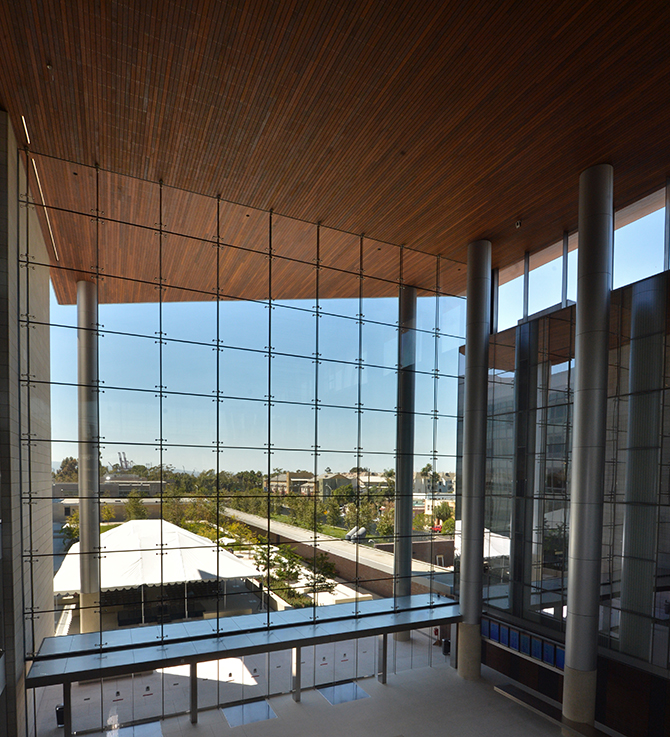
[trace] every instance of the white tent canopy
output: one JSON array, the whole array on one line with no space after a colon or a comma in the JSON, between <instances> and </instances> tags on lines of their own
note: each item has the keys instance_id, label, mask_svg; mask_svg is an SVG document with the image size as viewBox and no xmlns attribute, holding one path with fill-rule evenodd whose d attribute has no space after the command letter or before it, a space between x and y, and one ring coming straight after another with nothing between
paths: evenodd
<instances>
[{"instance_id":1,"label":"white tent canopy","mask_svg":"<svg viewBox=\"0 0 670 737\"><path fill-rule=\"evenodd\" d=\"M483 554L485 559L500 557L508 557L510 554L510 538L496 533L492 533L489 529L484 528L484 547ZM456 520L455 527L454 551L456 556L461 556L461 547L462 525L461 520Z\"/></svg>"},{"instance_id":2,"label":"white tent canopy","mask_svg":"<svg viewBox=\"0 0 670 737\"><path fill-rule=\"evenodd\" d=\"M101 555L100 566L101 590L108 590L138 587L142 585L157 585L217 579L257 578L260 574L252 564L219 547L212 541L163 520L131 520L100 535ZM80 543L75 543L67 554L54 579L54 594L76 593L80 591L80 562L79 555Z\"/></svg>"}]
</instances>

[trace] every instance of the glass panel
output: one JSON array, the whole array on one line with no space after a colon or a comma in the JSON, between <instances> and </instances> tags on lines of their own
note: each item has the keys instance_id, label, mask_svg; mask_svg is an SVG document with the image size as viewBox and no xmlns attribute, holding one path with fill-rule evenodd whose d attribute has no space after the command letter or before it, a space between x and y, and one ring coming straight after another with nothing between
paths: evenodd
<instances>
[{"instance_id":1,"label":"glass panel","mask_svg":"<svg viewBox=\"0 0 670 737\"><path fill-rule=\"evenodd\" d=\"M438 300L437 295L427 292L420 292L417 301L416 324L417 329L431 332L436 330L438 319Z\"/></svg>"},{"instance_id":2,"label":"glass panel","mask_svg":"<svg viewBox=\"0 0 670 737\"><path fill-rule=\"evenodd\" d=\"M275 401L272 406L271 425L272 430L271 437L273 445L278 448L289 448L300 449L309 448L314 445L315 409L313 405L284 404Z\"/></svg>"},{"instance_id":3,"label":"glass panel","mask_svg":"<svg viewBox=\"0 0 670 737\"><path fill-rule=\"evenodd\" d=\"M523 287L524 277L521 275L499 286L498 297L498 332L502 331L516 324L523 316Z\"/></svg>"},{"instance_id":4,"label":"glass panel","mask_svg":"<svg viewBox=\"0 0 670 737\"><path fill-rule=\"evenodd\" d=\"M280 355L273 355L271 362L271 392L274 400L308 403L314 402L315 396L315 361L311 359Z\"/></svg>"},{"instance_id":5,"label":"glass panel","mask_svg":"<svg viewBox=\"0 0 670 737\"><path fill-rule=\"evenodd\" d=\"M320 404L355 407L358 401L358 390L359 368L352 364L347 364L328 361L321 361L319 365L318 378L319 383L318 390L318 399Z\"/></svg>"},{"instance_id":6,"label":"glass panel","mask_svg":"<svg viewBox=\"0 0 670 737\"><path fill-rule=\"evenodd\" d=\"M75 359L77 352L77 330L72 328L52 327L50 329L50 366L44 366L42 372L37 368L32 369L36 380L75 384L77 383L77 363Z\"/></svg>"},{"instance_id":7,"label":"glass panel","mask_svg":"<svg viewBox=\"0 0 670 737\"><path fill-rule=\"evenodd\" d=\"M363 271L366 276L387 281L397 283L400 276L400 256L401 250L399 247L367 238L363 238Z\"/></svg>"},{"instance_id":8,"label":"glass panel","mask_svg":"<svg viewBox=\"0 0 670 737\"><path fill-rule=\"evenodd\" d=\"M560 303L562 294L562 257L552 260L537 267L534 266L534 259L531 255L530 262L529 283L529 311L530 315Z\"/></svg>"},{"instance_id":9,"label":"glass panel","mask_svg":"<svg viewBox=\"0 0 670 737\"><path fill-rule=\"evenodd\" d=\"M306 222L273 214L272 221L272 248L275 255L312 263L316 261L317 231L317 226Z\"/></svg>"},{"instance_id":10,"label":"glass panel","mask_svg":"<svg viewBox=\"0 0 670 737\"><path fill-rule=\"evenodd\" d=\"M268 410L266 402L234 399L224 399L219 402L219 441L221 445L232 447L263 447L267 445L268 439Z\"/></svg>"},{"instance_id":11,"label":"glass panel","mask_svg":"<svg viewBox=\"0 0 670 737\"><path fill-rule=\"evenodd\" d=\"M394 452L396 443L396 424L394 420L394 414L386 412L379 412L367 409L361 413L361 446L365 449L366 453L375 452L380 452L385 453Z\"/></svg>"},{"instance_id":12,"label":"glass panel","mask_svg":"<svg viewBox=\"0 0 670 737\"><path fill-rule=\"evenodd\" d=\"M364 366L361 371L361 402L363 407L381 410L387 410L394 413L397 405L397 372L393 369Z\"/></svg>"},{"instance_id":13,"label":"glass panel","mask_svg":"<svg viewBox=\"0 0 670 737\"><path fill-rule=\"evenodd\" d=\"M162 425L163 441L172 444L188 444L212 447L216 439L216 403L214 398L210 398L191 395L187 396L165 393L162 403Z\"/></svg>"},{"instance_id":14,"label":"glass panel","mask_svg":"<svg viewBox=\"0 0 670 737\"><path fill-rule=\"evenodd\" d=\"M101 385L106 388L156 390L160 382L160 357L159 346L156 339L146 338L106 332L101 332L98 344L99 362L99 375Z\"/></svg>"},{"instance_id":15,"label":"glass panel","mask_svg":"<svg viewBox=\"0 0 670 737\"><path fill-rule=\"evenodd\" d=\"M316 307L317 270L313 265L273 256L271 266L271 287L273 300L290 300L293 305L306 309L312 309Z\"/></svg>"},{"instance_id":16,"label":"glass panel","mask_svg":"<svg viewBox=\"0 0 670 737\"><path fill-rule=\"evenodd\" d=\"M217 386L216 375L216 360L217 356L216 347L197 344L165 340L162 347L162 380L164 388L171 392L196 393L211 396L215 396Z\"/></svg>"},{"instance_id":17,"label":"glass panel","mask_svg":"<svg viewBox=\"0 0 670 737\"><path fill-rule=\"evenodd\" d=\"M465 336L465 323L466 301L463 297L443 296L438 297L439 309L439 329L440 333L454 336Z\"/></svg>"},{"instance_id":18,"label":"glass panel","mask_svg":"<svg viewBox=\"0 0 670 737\"><path fill-rule=\"evenodd\" d=\"M354 319L358 319L361 311L359 297L361 286L361 280L359 275L322 268L319 273L319 305L321 310L326 313L347 317Z\"/></svg>"},{"instance_id":19,"label":"glass panel","mask_svg":"<svg viewBox=\"0 0 670 737\"><path fill-rule=\"evenodd\" d=\"M312 311L281 306L274 303L271 318L272 342L273 350L279 353L312 357L316 355L316 313Z\"/></svg>"},{"instance_id":20,"label":"glass panel","mask_svg":"<svg viewBox=\"0 0 670 737\"><path fill-rule=\"evenodd\" d=\"M202 240L215 241L217 232L217 199L166 186L162 187L163 226L166 231L181 234Z\"/></svg>"},{"instance_id":21,"label":"glass panel","mask_svg":"<svg viewBox=\"0 0 670 737\"><path fill-rule=\"evenodd\" d=\"M158 439L160 430L159 419L159 401L157 395L151 392L133 391L113 389L106 389L100 394L99 411L101 437L108 443L112 442L154 445Z\"/></svg>"},{"instance_id":22,"label":"glass panel","mask_svg":"<svg viewBox=\"0 0 670 737\"><path fill-rule=\"evenodd\" d=\"M665 221L665 207L616 230L614 234L613 283L614 289L626 285L663 271L664 255Z\"/></svg>"},{"instance_id":23,"label":"glass panel","mask_svg":"<svg viewBox=\"0 0 670 737\"><path fill-rule=\"evenodd\" d=\"M234 246L255 251L269 252L269 213L228 202L222 200L219 205L220 219L220 242L225 245Z\"/></svg>"},{"instance_id":24,"label":"glass panel","mask_svg":"<svg viewBox=\"0 0 670 737\"><path fill-rule=\"evenodd\" d=\"M320 261L322 266L352 272L360 272L360 237L349 233L322 227L320 231ZM334 297L334 294L330 294L328 289L322 293L327 297ZM333 281L329 278L328 285L334 285ZM329 272L334 277L336 272ZM322 270L322 274L328 272Z\"/></svg>"},{"instance_id":25,"label":"glass panel","mask_svg":"<svg viewBox=\"0 0 670 737\"><path fill-rule=\"evenodd\" d=\"M358 412L354 409L320 406L318 413L318 442L323 456L323 452L333 450L354 452L358 444ZM334 465L329 459L326 464L332 465L335 470L340 464Z\"/></svg>"},{"instance_id":26,"label":"glass panel","mask_svg":"<svg viewBox=\"0 0 670 737\"><path fill-rule=\"evenodd\" d=\"M222 396L259 399L266 399L269 391L268 382L268 376L269 356L253 351L226 348L219 351L220 379L219 388Z\"/></svg>"},{"instance_id":27,"label":"glass panel","mask_svg":"<svg viewBox=\"0 0 670 737\"><path fill-rule=\"evenodd\" d=\"M231 299L242 299L262 301L269 299L269 260L266 254L246 251L230 247L224 247L220 249L219 260L219 290L222 298Z\"/></svg>"},{"instance_id":28,"label":"glass panel","mask_svg":"<svg viewBox=\"0 0 670 737\"><path fill-rule=\"evenodd\" d=\"M198 240L177 235L170 234L162 236L161 245L161 276L165 285L186 288L194 291L198 295L190 298L204 300L204 294L217 294L217 245L211 242Z\"/></svg>"},{"instance_id":29,"label":"glass panel","mask_svg":"<svg viewBox=\"0 0 670 737\"><path fill-rule=\"evenodd\" d=\"M217 327L216 318L217 304L213 297L206 300L201 294L178 289L166 288L163 292L163 301L161 305L162 329L164 337L171 339L202 343L211 346L215 345L217 336Z\"/></svg>"},{"instance_id":30,"label":"glass panel","mask_svg":"<svg viewBox=\"0 0 670 737\"><path fill-rule=\"evenodd\" d=\"M362 328L362 350L361 357L364 363L379 366L396 369L398 361L398 328L394 325L388 325L366 321L364 321Z\"/></svg>"},{"instance_id":31,"label":"glass panel","mask_svg":"<svg viewBox=\"0 0 670 737\"><path fill-rule=\"evenodd\" d=\"M112 296L110 287L109 301L118 302L152 302L157 300L158 279L160 275L159 254L160 240L156 231L122 223L106 222L100 232L99 261L101 273L106 277L122 277L126 282L114 282L118 292ZM97 262L84 265L87 270Z\"/></svg>"},{"instance_id":32,"label":"glass panel","mask_svg":"<svg viewBox=\"0 0 670 737\"><path fill-rule=\"evenodd\" d=\"M321 357L334 360L356 362L359 356L359 334L360 326L358 320L347 318L336 317L322 312L319 316L318 326L319 330L319 352ZM328 305L324 306L324 303L320 303L323 309L328 309Z\"/></svg>"},{"instance_id":33,"label":"glass panel","mask_svg":"<svg viewBox=\"0 0 670 737\"><path fill-rule=\"evenodd\" d=\"M156 290L152 297L153 301L141 304L122 304L108 303L114 298L114 294L125 287L116 280L107 277L99 283L99 297L98 318L101 329L110 332L132 334L146 336L156 340L160 326L160 306ZM73 313L76 322L76 308L72 307ZM74 355L70 358L74 363Z\"/></svg>"},{"instance_id":34,"label":"glass panel","mask_svg":"<svg viewBox=\"0 0 670 737\"><path fill-rule=\"evenodd\" d=\"M233 301L223 301L218 304L220 324L220 339L223 345L260 351L267 351L269 344L269 304L265 302Z\"/></svg>"}]
</instances>

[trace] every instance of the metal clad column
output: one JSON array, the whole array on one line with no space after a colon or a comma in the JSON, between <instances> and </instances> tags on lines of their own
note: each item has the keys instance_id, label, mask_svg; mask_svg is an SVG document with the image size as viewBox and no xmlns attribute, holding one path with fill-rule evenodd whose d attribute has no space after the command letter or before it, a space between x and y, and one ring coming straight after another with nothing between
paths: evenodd
<instances>
[{"instance_id":1,"label":"metal clad column","mask_svg":"<svg viewBox=\"0 0 670 737\"><path fill-rule=\"evenodd\" d=\"M569 539L568 588L568 608L563 698L563 717L576 722L593 725L595 713L603 506L606 431L610 296L612 277L613 227L613 168L604 163L590 168L581 174L579 192L579 233L575 360L575 379Z\"/></svg>"},{"instance_id":2,"label":"metal clad column","mask_svg":"<svg viewBox=\"0 0 670 737\"><path fill-rule=\"evenodd\" d=\"M100 544L99 509L99 470L98 379L97 284L87 281L78 281L77 286L78 355L78 474L80 533L80 632L91 632L99 629L99 592L100 588L98 558Z\"/></svg>"},{"instance_id":3,"label":"metal clad column","mask_svg":"<svg viewBox=\"0 0 670 737\"><path fill-rule=\"evenodd\" d=\"M479 678L481 670L481 644L480 623L482 607L483 533L484 523L488 381L488 354L490 330L491 268L491 241L483 240L470 243L468 249L464 419L463 442L463 469L462 526L460 581L460 604L463 620L459 625L458 646L458 672L464 679L473 680Z\"/></svg>"},{"instance_id":4,"label":"metal clad column","mask_svg":"<svg viewBox=\"0 0 670 737\"><path fill-rule=\"evenodd\" d=\"M656 546L658 519L662 400L664 361L666 310L666 275L660 274L633 285L632 291L627 444L621 592L621 606L619 636L620 651L645 660L650 658L655 599L656 565Z\"/></svg>"},{"instance_id":5,"label":"metal clad column","mask_svg":"<svg viewBox=\"0 0 670 737\"><path fill-rule=\"evenodd\" d=\"M396 466L394 574L395 596L408 596L411 592L412 519L415 384L417 291L414 287L402 285L399 293L398 380Z\"/></svg>"}]
</instances>

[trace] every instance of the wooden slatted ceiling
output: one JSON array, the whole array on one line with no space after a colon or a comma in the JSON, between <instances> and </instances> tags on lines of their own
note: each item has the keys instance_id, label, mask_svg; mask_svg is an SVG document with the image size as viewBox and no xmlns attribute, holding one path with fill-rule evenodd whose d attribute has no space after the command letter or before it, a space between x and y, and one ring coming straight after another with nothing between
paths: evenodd
<instances>
[{"instance_id":1,"label":"wooden slatted ceiling","mask_svg":"<svg viewBox=\"0 0 670 737\"><path fill-rule=\"evenodd\" d=\"M372 0L332 3L259 0L167 0L111 2L14 0L0 5L0 99L20 135L25 114L34 150L124 174L238 202L436 254L463 262L468 241L487 236L494 242L494 265L504 267L519 260L523 253L560 240L562 231L576 228L578 174L589 165L607 160L615 166L616 207L623 207L661 187L670 168L670 67L667 34L670 6L667 2L610 2L574 0L553 3ZM145 197L129 189L123 219L151 223L157 221L155 196ZM464 270L453 272L454 289L462 292ZM80 183L78 196L90 203L92 191Z\"/></svg>"}]
</instances>

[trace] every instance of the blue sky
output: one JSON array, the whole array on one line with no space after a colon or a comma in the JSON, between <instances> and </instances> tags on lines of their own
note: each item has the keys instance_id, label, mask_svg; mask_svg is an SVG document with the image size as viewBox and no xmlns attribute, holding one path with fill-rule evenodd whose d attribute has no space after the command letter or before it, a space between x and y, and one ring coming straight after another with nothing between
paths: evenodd
<instances>
[{"instance_id":1,"label":"blue sky","mask_svg":"<svg viewBox=\"0 0 670 737\"><path fill-rule=\"evenodd\" d=\"M272 458L267 455L268 427L268 305L261 302L205 302L165 303L162 307L162 330L170 340L158 344L159 312L158 304L100 305L100 321L104 328L99 342L102 457L104 463L116 463L118 450L138 464L169 464L189 471L216 468L215 438L220 437L219 469L231 471L268 468L313 469L315 372L316 318L311 302L275 302L272 311L272 343L276 354L272 360ZM377 471L394 467L397 337L397 321L397 299L366 299L360 340L364 365L360 379L362 457L357 458L359 385L356 365L359 349L358 300L329 300L320 302L319 351L323 359L319 365L318 396L322 406L318 411L319 469L347 470L359 464ZM464 326L464 300L447 298L419 298L417 344L417 401L416 451L429 455L435 432L442 471L454 471L458 361ZM52 430L54 463L66 455L76 455L76 307L58 305L52 292ZM440 374L436 389L432 374L437 346L431 332L438 308L442 329L437 348ZM222 348L219 353L219 390L223 398L218 407L214 399L217 386L217 308ZM156 388L162 383L167 390L161 405ZM161 436L167 443L161 458L156 441ZM431 416L437 400L440 416L436 426ZM428 457L416 457L417 469L432 460Z\"/></svg>"},{"instance_id":2,"label":"blue sky","mask_svg":"<svg viewBox=\"0 0 670 737\"><path fill-rule=\"evenodd\" d=\"M136 463L155 465L161 462L191 471L216 468L217 405L214 399L217 386L216 342L218 309L220 340L226 346L219 353L219 389L224 399L219 403L218 432L222 445L218 454L219 470L314 469L314 457L311 449L315 431L313 400L316 390L323 406L318 412L319 469L348 470L359 463L377 471L394 467L397 333L397 299L365 299L362 332L362 356L366 365L361 374L361 457L357 458L358 432L358 372L355 364L359 351L358 300L327 300L320 303L319 350L324 360L319 364L318 388L315 384L316 319L311 301L276 302L272 311L272 343L277 354L272 360L272 457L267 454L268 426L268 304L236 301L168 303L162 305L162 329L169 339L162 347L162 377L158 336L160 311L158 304L100 305L100 377L103 383L100 406L103 463L115 463L120 450ZM453 298L419 298L418 328L432 330L438 309L441 332L437 348L440 377L436 386L431 376L436 346L430 332L417 333L417 360L420 373L417 381L416 453L430 453L436 433L439 470L454 471L458 359L464 331L464 301ZM54 464L67 455L76 455L76 307L59 305L51 294L51 368L52 386L52 453ZM663 270L664 209L615 231L614 288ZM560 258L531 272L529 306L531 314L560 302L561 262ZM499 329L514 325L521 315L523 286L521 277L500 288ZM569 255L568 297L576 299L576 250ZM163 397L162 422L157 386L162 383L170 393ZM156 441L161 436L169 443L160 456ZM420 469L431 458L417 457L414 465ZM436 405L440 416L436 425L429 415Z\"/></svg>"}]
</instances>

